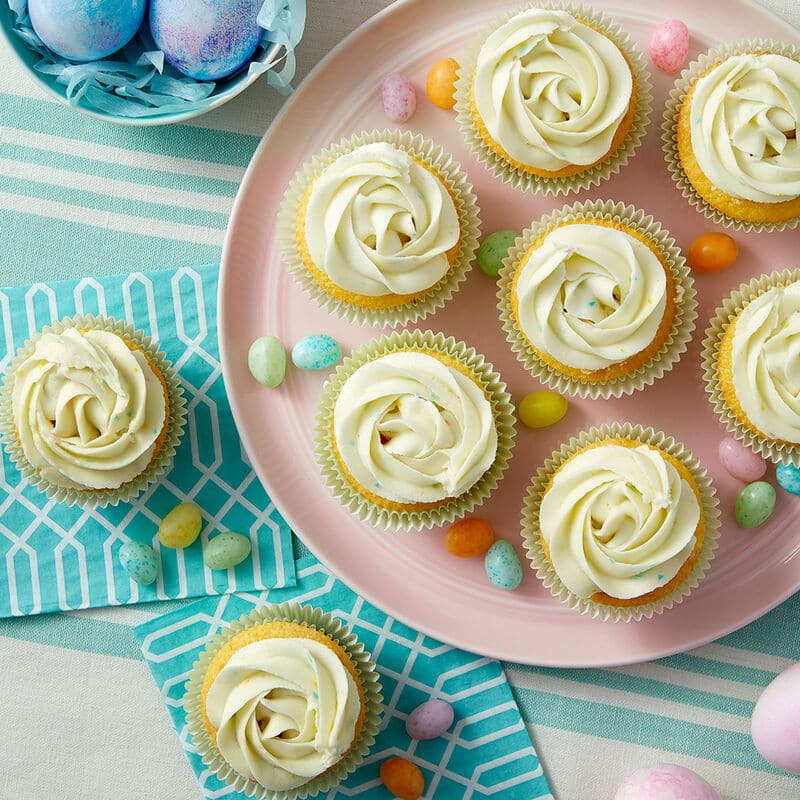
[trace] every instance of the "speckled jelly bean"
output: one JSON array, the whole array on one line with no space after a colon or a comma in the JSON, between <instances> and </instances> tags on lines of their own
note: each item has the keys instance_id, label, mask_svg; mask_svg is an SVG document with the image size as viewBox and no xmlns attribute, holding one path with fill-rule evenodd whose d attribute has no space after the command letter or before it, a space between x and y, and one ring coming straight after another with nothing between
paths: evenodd
<instances>
[{"instance_id":1,"label":"speckled jelly bean","mask_svg":"<svg viewBox=\"0 0 800 800\"><path fill-rule=\"evenodd\" d=\"M197 538L202 527L202 516L200 510L194 503L185 502L177 505L163 518L158 529L158 536L161 544L168 548L176 549L189 547Z\"/></svg>"},{"instance_id":2,"label":"speckled jelly bean","mask_svg":"<svg viewBox=\"0 0 800 800\"><path fill-rule=\"evenodd\" d=\"M477 256L479 269L485 274L491 277L496 277L503 266L502 262L506 257L509 250L513 245L518 235L518 231L508 230L502 230L493 233L484 238L478 250Z\"/></svg>"},{"instance_id":3,"label":"speckled jelly bean","mask_svg":"<svg viewBox=\"0 0 800 800\"><path fill-rule=\"evenodd\" d=\"M387 118L393 122L403 123L409 120L415 113L417 106L417 101L415 88L407 77L399 73L392 73L384 78L381 84L381 94L383 110Z\"/></svg>"},{"instance_id":4,"label":"speckled jelly bean","mask_svg":"<svg viewBox=\"0 0 800 800\"><path fill-rule=\"evenodd\" d=\"M654 767L639 769L631 775L622 783L614 796L614 800L720 800L720 796L701 776L689 769L673 764L660 764Z\"/></svg>"},{"instance_id":5,"label":"speckled jelly bean","mask_svg":"<svg viewBox=\"0 0 800 800\"><path fill-rule=\"evenodd\" d=\"M337 363L342 358L342 351L340 345L330 336L323 334L310 334L297 341L292 349L291 358L296 367L307 370L318 370L328 368Z\"/></svg>"},{"instance_id":6,"label":"speckled jelly bean","mask_svg":"<svg viewBox=\"0 0 800 800\"><path fill-rule=\"evenodd\" d=\"M118 556L120 563L132 580L142 585L151 585L158 577L159 566L158 558L153 548L143 542L130 541L123 544L120 548Z\"/></svg>"},{"instance_id":7,"label":"speckled jelly bean","mask_svg":"<svg viewBox=\"0 0 800 800\"><path fill-rule=\"evenodd\" d=\"M447 57L434 62L426 77L426 91L432 103L438 107L447 110L452 109L455 104L455 87L459 65L455 59Z\"/></svg>"},{"instance_id":8,"label":"speckled jelly bean","mask_svg":"<svg viewBox=\"0 0 800 800\"><path fill-rule=\"evenodd\" d=\"M718 450L719 458L723 466L733 477L748 483L758 480L764 476L767 466L763 458L741 442L731 437L726 437L720 442Z\"/></svg>"},{"instance_id":9,"label":"speckled jelly bean","mask_svg":"<svg viewBox=\"0 0 800 800\"><path fill-rule=\"evenodd\" d=\"M225 570L240 564L248 557L251 551L251 544L249 539L241 534L232 532L224 532L209 540L204 549L203 560L207 567L214 570Z\"/></svg>"},{"instance_id":10,"label":"speckled jelly bean","mask_svg":"<svg viewBox=\"0 0 800 800\"><path fill-rule=\"evenodd\" d=\"M776 471L776 478L779 485L786 491L792 494L800 495L800 468L790 464L782 464L777 466Z\"/></svg>"},{"instance_id":11,"label":"speckled jelly bean","mask_svg":"<svg viewBox=\"0 0 800 800\"><path fill-rule=\"evenodd\" d=\"M689 32L687 26L679 19L667 19L658 25L653 32L650 43L650 56L652 61L657 68L669 74L674 74L678 72L685 62L688 55L689 45Z\"/></svg>"},{"instance_id":12,"label":"speckled jelly bean","mask_svg":"<svg viewBox=\"0 0 800 800\"><path fill-rule=\"evenodd\" d=\"M521 422L526 426L534 429L547 427L560 421L568 411L568 401L562 395L548 391L538 391L526 395L519 404L518 415Z\"/></svg>"},{"instance_id":13,"label":"speckled jelly bean","mask_svg":"<svg viewBox=\"0 0 800 800\"><path fill-rule=\"evenodd\" d=\"M488 550L485 557L485 568L487 576L493 585L506 590L516 589L522 581L523 573L521 562L513 546L507 540L498 540Z\"/></svg>"},{"instance_id":14,"label":"speckled jelly bean","mask_svg":"<svg viewBox=\"0 0 800 800\"><path fill-rule=\"evenodd\" d=\"M284 379L286 370L286 353L280 340L276 336L265 335L255 340L251 345L248 352L248 368L253 378L262 385L272 388L279 386Z\"/></svg>"},{"instance_id":15,"label":"speckled jelly bean","mask_svg":"<svg viewBox=\"0 0 800 800\"><path fill-rule=\"evenodd\" d=\"M454 719L454 710L450 704L440 699L431 698L414 709L406 719L406 731L411 738L419 740L428 740L436 738L444 734L450 727Z\"/></svg>"},{"instance_id":16,"label":"speckled jelly bean","mask_svg":"<svg viewBox=\"0 0 800 800\"><path fill-rule=\"evenodd\" d=\"M402 800L418 800L424 792L424 776L417 766L405 758L397 757L386 760L382 763L380 769L380 779L393 796Z\"/></svg>"},{"instance_id":17,"label":"speckled jelly bean","mask_svg":"<svg viewBox=\"0 0 800 800\"><path fill-rule=\"evenodd\" d=\"M744 487L736 498L734 511L736 520L741 527L750 528L759 526L769 518L774 509L776 498L776 492L772 485L763 481L756 481Z\"/></svg>"},{"instance_id":18,"label":"speckled jelly bean","mask_svg":"<svg viewBox=\"0 0 800 800\"><path fill-rule=\"evenodd\" d=\"M469 558L486 553L495 540L495 533L488 521L480 518L467 518L458 521L451 526L446 535L445 544L449 553L460 558Z\"/></svg>"}]
</instances>

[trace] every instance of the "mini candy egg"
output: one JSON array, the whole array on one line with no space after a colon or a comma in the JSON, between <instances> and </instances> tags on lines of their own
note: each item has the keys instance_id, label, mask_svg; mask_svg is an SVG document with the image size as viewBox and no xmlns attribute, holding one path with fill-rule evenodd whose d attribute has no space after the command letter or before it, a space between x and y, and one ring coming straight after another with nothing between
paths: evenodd
<instances>
[{"instance_id":1,"label":"mini candy egg","mask_svg":"<svg viewBox=\"0 0 800 800\"><path fill-rule=\"evenodd\" d=\"M205 81L214 81L234 73L250 60L265 31L255 22L264 0L150 0L149 21L153 38L169 63L180 72L192 78Z\"/></svg>"},{"instance_id":2,"label":"mini candy egg","mask_svg":"<svg viewBox=\"0 0 800 800\"><path fill-rule=\"evenodd\" d=\"M493 233L484 238L478 250L477 256L479 269L485 274L491 277L496 277L503 266L502 262L506 257L510 248L514 245L515 239L519 235L517 231L507 230L501 230Z\"/></svg>"},{"instance_id":3,"label":"mini candy egg","mask_svg":"<svg viewBox=\"0 0 800 800\"><path fill-rule=\"evenodd\" d=\"M667 19L658 25L653 32L650 43L650 57L657 68L669 74L674 74L678 72L685 62L688 55L689 45L689 32L687 26L681 20L673 19Z\"/></svg>"},{"instance_id":4,"label":"mini candy egg","mask_svg":"<svg viewBox=\"0 0 800 800\"><path fill-rule=\"evenodd\" d=\"M763 477L767 468L766 462L751 449L732 437L727 437L720 442L718 450L719 458L723 466L733 477L746 482L756 481Z\"/></svg>"},{"instance_id":5,"label":"mini candy egg","mask_svg":"<svg viewBox=\"0 0 800 800\"><path fill-rule=\"evenodd\" d=\"M458 63L455 59L448 57L436 61L430 69L426 78L426 91L432 103L438 107L447 110L452 109L455 104L455 86L457 79L457 72L460 68Z\"/></svg>"},{"instance_id":6,"label":"mini candy egg","mask_svg":"<svg viewBox=\"0 0 800 800\"><path fill-rule=\"evenodd\" d=\"M614 800L721 800L719 794L702 778L692 770L673 764L660 764L654 767L637 770L622 783L614 796Z\"/></svg>"},{"instance_id":7,"label":"mini candy egg","mask_svg":"<svg viewBox=\"0 0 800 800\"><path fill-rule=\"evenodd\" d=\"M525 396L520 403L518 409L518 415L521 422L529 428L542 428L555 424L565 416L569 405L567 399L557 393L548 391L536 391Z\"/></svg>"},{"instance_id":8,"label":"mini candy egg","mask_svg":"<svg viewBox=\"0 0 800 800\"><path fill-rule=\"evenodd\" d=\"M158 529L159 539L164 546L173 549L189 547L197 538L202 528L202 518L200 510L194 503L186 502L177 505L163 518Z\"/></svg>"},{"instance_id":9,"label":"mini candy egg","mask_svg":"<svg viewBox=\"0 0 800 800\"><path fill-rule=\"evenodd\" d=\"M727 234L719 232L710 232L697 237L691 244L687 253L687 260L691 268L696 272L707 273L717 272L731 266L738 256L738 246L735 240Z\"/></svg>"},{"instance_id":10,"label":"mini candy egg","mask_svg":"<svg viewBox=\"0 0 800 800\"><path fill-rule=\"evenodd\" d=\"M792 494L800 495L800 468L790 464L779 464L776 469L776 476L778 484L786 491Z\"/></svg>"},{"instance_id":11,"label":"mini candy egg","mask_svg":"<svg viewBox=\"0 0 800 800\"><path fill-rule=\"evenodd\" d=\"M292 361L298 368L309 370L318 370L328 368L337 363L342 358L342 351L340 345L330 336L323 334L312 334L304 337L296 342L292 349L291 355Z\"/></svg>"},{"instance_id":12,"label":"mini candy egg","mask_svg":"<svg viewBox=\"0 0 800 800\"><path fill-rule=\"evenodd\" d=\"M735 502L735 518L740 527L751 528L759 526L769 518L774 509L776 498L776 492L772 485L763 481L756 481L745 486L738 495Z\"/></svg>"},{"instance_id":13,"label":"mini candy egg","mask_svg":"<svg viewBox=\"0 0 800 800\"><path fill-rule=\"evenodd\" d=\"M158 559L154 549L145 543L134 541L130 541L123 544L120 548L118 556L120 563L132 580L142 585L150 585L155 581L158 575L159 567Z\"/></svg>"},{"instance_id":14,"label":"mini candy egg","mask_svg":"<svg viewBox=\"0 0 800 800\"><path fill-rule=\"evenodd\" d=\"M523 575L522 564L512 544L505 540L498 540L488 550L485 557L485 567L486 573L491 583L500 588L507 590L514 590L520 585Z\"/></svg>"},{"instance_id":15,"label":"mini candy egg","mask_svg":"<svg viewBox=\"0 0 800 800\"><path fill-rule=\"evenodd\" d=\"M286 370L286 353L280 340L274 336L265 335L256 339L251 345L248 351L248 367L251 374L256 381L265 386L273 388L281 384L284 379Z\"/></svg>"},{"instance_id":16,"label":"mini candy egg","mask_svg":"<svg viewBox=\"0 0 800 800\"><path fill-rule=\"evenodd\" d=\"M406 721L406 731L411 738L421 740L427 740L436 738L444 734L452 724L454 717L454 710L450 704L442 700L432 698L415 708L408 717Z\"/></svg>"},{"instance_id":17,"label":"mini candy egg","mask_svg":"<svg viewBox=\"0 0 800 800\"><path fill-rule=\"evenodd\" d=\"M408 78L399 73L393 73L385 77L381 85L381 94L384 113L389 120L398 123L403 123L407 121L414 115L417 105L416 91Z\"/></svg>"},{"instance_id":18,"label":"mini candy egg","mask_svg":"<svg viewBox=\"0 0 800 800\"><path fill-rule=\"evenodd\" d=\"M28 10L34 31L49 49L68 60L82 62L103 59L126 45L134 36L143 22L147 0L28 0Z\"/></svg>"},{"instance_id":19,"label":"mini candy egg","mask_svg":"<svg viewBox=\"0 0 800 800\"><path fill-rule=\"evenodd\" d=\"M245 560L251 552L251 544L249 539L241 534L232 532L224 532L209 540L204 549L203 556L204 562L209 569L218 570L224 570L236 566Z\"/></svg>"},{"instance_id":20,"label":"mini candy egg","mask_svg":"<svg viewBox=\"0 0 800 800\"><path fill-rule=\"evenodd\" d=\"M383 762L380 768L380 779L393 796L402 800L418 800L424 791L424 776L416 765L404 758L396 757Z\"/></svg>"},{"instance_id":21,"label":"mini candy egg","mask_svg":"<svg viewBox=\"0 0 800 800\"><path fill-rule=\"evenodd\" d=\"M495 534L493 528L486 520L479 518L467 518L458 521L451 526L447 532L445 542L448 552L457 557L466 558L472 557L486 553L495 540Z\"/></svg>"},{"instance_id":22,"label":"mini candy egg","mask_svg":"<svg viewBox=\"0 0 800 800\"><path fill-rule=\"evenodd\" d=\"M795 664L778 675L766 688L757 700L752 716L751 731L754 744L759 753L770 763L780 769L800 775L800 664Z\"/></svg>"}]
</instances>

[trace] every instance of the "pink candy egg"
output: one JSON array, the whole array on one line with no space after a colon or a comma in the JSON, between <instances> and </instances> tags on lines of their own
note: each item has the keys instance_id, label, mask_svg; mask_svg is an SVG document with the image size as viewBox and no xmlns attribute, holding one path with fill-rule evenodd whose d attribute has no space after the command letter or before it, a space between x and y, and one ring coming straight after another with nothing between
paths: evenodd
<instances>
[{"instance_id":1,"label":"pink candy egg","mask_svg":"<svg viewBox=\"0 0 800 800\"><path fill-rule=\"evenodd\" d=\"M452 706L443 700L435 699L430 699L419 706L410 713L406 721L406 731L413 739L426 740L433 739L442 735L448 730L454 719L454 711Z\"/></svg>"},{"instance_id":2,"label":"pink candy egg","mask_svg":"<svg viewBox=\"0 0 800 800\"><path fill-rule=\"evenodd\" d=\"M671 764L661 764L654 767L641 769L635 772L624 781L615 794L614 800L721 800L719 794L704 780L694 772L686 768Z\"/></svg>"},{"instance_id":3,"label":"pink candy egg","mask_svg":"<svg viewBox=\"0 0 800 800\"><path fill-rule=\"evenodd\" d=\"M718 452L720 461L725 468L733 477L748 483L756 481L763 477L767 468L766 461L741 442L731 437L727 437L720 442Z\"/></svg>"},{"instance_id":4,"label":"pink candy egg","mask_svg":"<svg viewBox=\"0 0 800 800\"><path fill-rule=\"evenodd\" d=\"M669 74L674 74L678 72L685 62L688 55L689 43L689 30L682 21L675 19L666 19L655 28L650 43L650 57L656 67Z\"/></svg>"},{"instance_id":5,"label":"pink candy egg","mask_svg":"<svg viewBox=\"0 0 800 800\"><path fill-rule=\"evenodd\" d=\"M756 748L765 759L776 767L800 775L800 664L795 664L776 677L767 687L758 699L752 716L751 733Z\"/></svg>"},{"instance_id":6,"label":"pink candy egg","mask_svg":"<svg viewBox=\"0 0 800 800\"><path fill-rule=\"evenodd\" d=\"M414 115L417 105L416 92L409 79L399 73L393 73L385 77L381 85L381 92L383 108L386 117L393 122L402 123L406 122Z\"/></svg>"}]
</instances>

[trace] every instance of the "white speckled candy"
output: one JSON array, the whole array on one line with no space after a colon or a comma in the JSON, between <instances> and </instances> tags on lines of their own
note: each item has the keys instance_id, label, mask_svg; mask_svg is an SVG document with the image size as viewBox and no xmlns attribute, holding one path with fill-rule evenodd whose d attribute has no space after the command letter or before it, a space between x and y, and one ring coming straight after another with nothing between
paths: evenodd
<instances>
[{"instance_id":1,"label":"white speckled candy","mask_svg":"<svg viewBox=\"0 0 800 800\"><path fill-rule=\"evenodd\" d=\"M779 768L800 775L800 664L795 664L777 676L766 688L758 699L752 716L751 733L756 748L768 762Z\"/></svg>"},{"instance_id":2,"label":"white speckled candy","mask_svg":"<svg viewBox=\"0 0 800 800\"><path fill-rule=\"evenodd\" d=\"M687 26L681 20L673 19L666 19L655 28L650 43L650 57L656 67L669 74L674 74L679 71L687 59L689 47L689 32Z\"/></svg>"},{"instance_id":3,"label":"white speckled candy","mask_svg":"<svg viewBox=\"0 0 800 800\"><path fill-rule=\"evenodd\" d=\"M507 590L514 590L520 585L523 575L522 564L512 544L505 540L498 540L488 550L485 557L485 568L488 578L495 586Z\"/></svg>"},{"instance_id":4,"label":"white speckled candy","mask_svg":"<svg viewBox=\"0 0 800 800\"><path fill-rule=\"evenodd\" d=\"M393 73L385 77L380 87L384 114L391 122L402 123L407 121L414 115L417 105L416 91L408 78L399 73Z\"/></svg>"},{"instance_id":5,"label":"white speckled candy","mask_svg":"<svg viewBox=\"0 0 800 800\"><path fill-rule=\"evenodd\" d=\"M248 368L253 378L262 385L272 388L279 386L284 379L286 370L286 354L280 339L274 336L266 335L255 340L251 345L248 351Z\"/></svg>"},{"instance_id":6,"label":"white speckled candy","mask_svg":"<svg viewBox=\"0 0 800 800\"><path fill-rule=\"evenodd\" d=\"M419 740L428 740L436 738L444 734L452 724L454 717L454 711L452 706L443 700L432 698L415 708L408 717L406 721L406 731L411 738Z\"/></svg>"},{"instance_id":7,"label":"white speckled candy","mask_svg":"<svg viewBox=\"0 0 800 800\"><path fill-rule=\"evenodd\" d=\"M628 777L617 790L613 800L721 800L719 794L704 780L694 772L686 768L671 764L661 764L651 768L640 769Z\"/></svg>"},{"instance_id":8,"label":"white speckled candy","mask_svg":"<svg viewBox=\"0 0 800 800\"><path fill-rule=\"evenodd\" d=\"M318 370L331 367L341 359L342 353L340 345L330 336L323 334L310 334L297 341L292 349L291 358L296 367L307 370Z\"/></svg>"},{"instance_id":9,"label":"white speckled candy","mask_svg":"<svg viewBox=\"0 0 800 800\"><path fill-rule=\"evenodd\" d=\"M209 540L204 549L203 556L204 562L208 568L216 570L228 569L237 565L245 560L251 552L251 544L249 539L241 534L232 532L224 532Z\"/></svg>"},{"instance_id":10,"label":"white speckled candy","mask_svg":"<svg viewBox=\"0 0 800 800\"><path fill-rule=\"evenodd\" d=\"M159 566L158 558L153 548L144 543L133 541L122 544L118 556L120 563L132 580L143 585L152 584L158 576Z\"/></svg>"},{"instance_id":11,"label":"white speckled candy","mask_svg":"<svg viewBox=\"0 0 800 800\"><path fill-rule=\"evenodd\" d=\"M720 461L725 468L733 477L748 483L759 480L766 473L767 465L763 458L741 442L731 437L726 437L719 444L718 452Z\"/></svg>"}]
</instances>

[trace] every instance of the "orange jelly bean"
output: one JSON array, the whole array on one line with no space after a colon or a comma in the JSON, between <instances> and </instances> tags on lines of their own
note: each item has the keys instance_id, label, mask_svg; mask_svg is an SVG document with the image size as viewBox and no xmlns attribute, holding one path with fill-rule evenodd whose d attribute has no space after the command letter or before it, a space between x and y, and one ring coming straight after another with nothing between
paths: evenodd
<instances>
[{"instance_id":1,"label":"orange jelly bean","mask_svg":"<svg viewBox=\"0 0 800 800\"><path fill-rule=\"evenodd\" d=\"M380 768L380 778L388 790L397 798L401 800L418 800L424 792L424 778L419 768L406 759L397 757L384 761Z\"/></svg>"},{"instance_id":2,"label":"orange jelly bean","mask_svg":"<svg viewBox=\"0 0 800 800\"><path fill-rule=\"evenodd\" d=\"M495 540L495 534L492 527L486 520L479 518L467 518L459 521L452 525L447 533L445 542L448 552L457 557L466 558L477 556L486 553Z\"/></svg>"},{"instance_id":3,"label":"orange jelly bean","mask_svg":"<svg viewBox=\"0 0 800 800\"><path fill-rule=\"evenodd\" d=\"M426 90L431 102L438 107L447 110L452 109L455 104L455 87L459 65L455 59L448 57L439 60L433 64L426 77Z\"/></svg>"},{"instance_id":4,"label":"orange jelly bean","mask_svg":"<svg viewBox=\"0 0 800 800\"><path fill-rule=\"evenodd\" d=\"M735 261L738 255L738 246L733 238L724 233L714 232L703 234L696 238L691 245L687 255L687 259L690 267L697 272L708 273L719 271L728 267Z\"/></svg>"}]
</instances>

